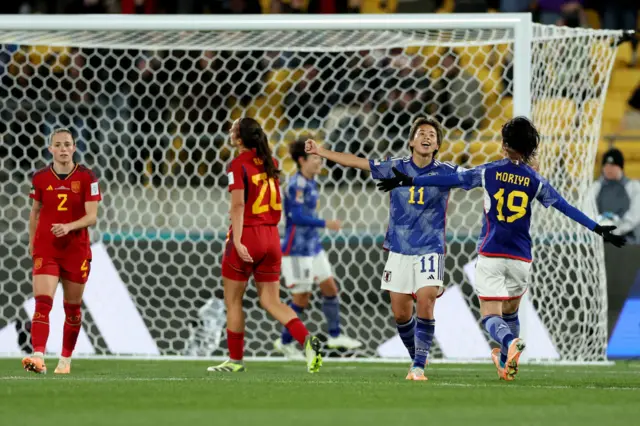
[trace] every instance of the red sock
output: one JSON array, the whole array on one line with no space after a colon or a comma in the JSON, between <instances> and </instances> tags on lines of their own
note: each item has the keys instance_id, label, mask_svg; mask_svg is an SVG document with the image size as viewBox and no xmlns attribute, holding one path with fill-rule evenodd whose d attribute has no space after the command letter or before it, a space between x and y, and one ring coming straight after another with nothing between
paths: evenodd
<instances>
[{"instance_id":1,"label":"red sock","mask_svg":"<svg viewBox=\"0 0 640 426\"><path fill-rule=\"evenodd\" d=\"M49 334L49 314L52 308L53 300L50 296L44 295L40 295L35 297L36 302L34 316L33 314L31 329L31 339L34 352L40 352L44 353Z\"/></svg>"},{"instance_id":2,"label":"red sock","mask_svg":"<svg viewBox=\"0 0 640 426\"><path fill-rule=\"evenodd\" d=\"M227 329L227 343L229 352L229 356L231 360L239 361L243 361L244 347L244 333L236 333L231 331Z\"/></svg>"},{"instance_id":3,"label":"red sock","mask_svg":"<svg viewBox=\"0 0 640 426\"><path fill-rule=\"evenodd\" d=\"M288 322L285 326L288 330L292 337L302 345L304 344L305 340L309 333L307 329L300 319L296 317Z\"/></svg>"},{"instance_id":4,"label":"red sock","mask_svg":"<svg viewBox=\"0 0 640 426\"><path fill-rule=\"evenodd\" d=\"M63 342L61 355L64 357L71 357L77 341L80 332L82 319L81 304L73 304L64 302L65 320L63 330Z\"/></svg>"}]
</instances>

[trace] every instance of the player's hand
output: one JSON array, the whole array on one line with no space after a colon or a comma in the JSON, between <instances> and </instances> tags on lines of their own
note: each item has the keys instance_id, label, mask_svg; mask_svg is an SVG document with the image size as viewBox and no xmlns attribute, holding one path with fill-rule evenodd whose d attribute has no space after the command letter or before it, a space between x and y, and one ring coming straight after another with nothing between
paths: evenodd
<instances>
[{"instance_id":1,"label":"player's hand","mask_svg":"<svg viewBox=\"0 0 640 426\"><path fill-rule=\"evenodd\" d=\"M241 243L234 243L235 248L240 258L245 262L249 263L253 263L253 260L248 251L247 247Z\"/></svg>"},{"instance_id":2,"label":"player's hand","mask_svg":"<svg viewBox=\"0 0 640 426\"><path fill-rule=\"evenodd\" d=\"M322 148L312 139L307 139L305 143L305 152L310 155L314 155L313 154L321 156Z\"/></svg>"},{"instance_id":3,"label":"player's hand","mask_svg":"<svg viewBox=\"0 0 640 426\"><path fill-rule=\"evenodd\" d=\"M377 184L377 188L385 192L389 192L395 188L402 186L409 186L413 185L413 179L399 171L397 168L393 167L392 170L395 176L394 178L380 180Z\"/></svg>"},{"instance_id":4,"label":"player's hand","mask_svg":"<svg viewBox=\"0 0 640 426\"><path fill-rule=\"evenodd\" d=\"M612 234L612 231L616 229L616 226L606 226L596 225L594 232L603 237L604 241L612 244L617 247L623 247L626 243L626 238L618 235Z\"/></svg>"},{"instance_id":5,"label":"player's hand","mask_svg":"<svg viewBox=\"0 0 640 426\"><path fill-rule=\"evenodd\" d=\"M30 241L29 244L28 248L29 256L32 257L33 257L33 253L34 247L33 241Z\"/></svg>"},{"instance_id":6,"label":"player's hand","mask_svg":"<svg viewBox=\"0 0 640 426\"><path fill-rule=\"evenodd\" d=\"M70 226L67 224L53 224L51 228L51 232L57 237L59 237L66 236L71 230Z\"/></svg>"},{"instance_id":7,"label":"player's hand","mask_svg":"<svg viewBox=\"0 0 640 426\"><path fill-rule=\"evenodd\" d=\"M339 231L341 228L342 224L340 220L327 220L325 223L326 228L333 231Z\"/></svg>"}]
</instances>

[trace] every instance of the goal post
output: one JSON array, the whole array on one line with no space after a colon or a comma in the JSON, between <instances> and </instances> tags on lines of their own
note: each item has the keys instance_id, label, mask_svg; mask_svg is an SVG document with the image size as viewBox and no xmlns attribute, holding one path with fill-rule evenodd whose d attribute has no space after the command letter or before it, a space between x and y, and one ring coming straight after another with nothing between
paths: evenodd
<instances>
[{"instance_id":1,"label":"goal post","mask_svg":"<svg viewBox=\"0 0 640 426\"><path fill-rule=\"evenodd\" d=\"M373 158L405 154L410 121L418 115L434 115L444 124L446 136L438 158L470 168L500 157L500 126L514 115L530 116L541 131L540 171L572 203L595 213L583 195L592 177L605 94L621 32L551 27L533 24L529 14L388 15L244 15L224 16L58 15L0 16L0 176L0 233L2 266L0 270L0 353L18 353L24 326L33 312L27 230L30 203L27 197L31 173L47 164L46 137L55 126L72 127L78 139L78 160L98 173L104 195L97 226L92 231L94 259L84 302L86 317L77 352L85 355L220 356L225 352L220 259L228 222L225 168L233 155L226 139L232 119L249 115L262 122L286 176L296 170L286 151L291 140L311 136L334 149ZM523 310L523 329L529 341L528 359L567 361L603 361L606 356L606 289L602 241L555 212L539 210L532 225L536 259L530 293ZM365 341L364 349L356 352L330 352L330 357L377 358L401 356L387 297L379 288L385 257L381 247L388 218L388 200L376 191L368 174L326 163L319 179L321 216L343 220L344 230L322 236L339 285L343 330ZM435 308L438 321L432 357L452 360L489 358L489 341L479 325L479 311L473 291L473 262L481 212L481 193L454 190L450 200L447 218L446 292ZM247 356L271 357L280 327L260 309L251 285L247 296ZM325 327L317 296L303 319L313 332L323 333ZM53 314L49 350L55 352L60 346L56 332L61 318Z\"/></svg>"}]
</instances>

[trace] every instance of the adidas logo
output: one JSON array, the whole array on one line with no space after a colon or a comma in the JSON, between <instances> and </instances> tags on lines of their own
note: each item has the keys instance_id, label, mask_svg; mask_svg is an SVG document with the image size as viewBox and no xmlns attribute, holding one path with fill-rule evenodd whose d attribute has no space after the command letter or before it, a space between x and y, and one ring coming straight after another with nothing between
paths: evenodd
<instances>
[{"instance_id":1,"label":"adidas logo","mask_svg":"<svg viewBox=\"0 0 640 426\"><path fill-rule=\"evenodd\" d=\"M434 275L430 275L428 279L430 280L434 280L434 278L435 280Z\"/></svg>"},{"instance_id":2,"label":"adidas logo","mask_svg":"<svg viewBox=\"0 0 640 426\"><path fill-rule=\"evenodd\" d=\"M49 185L47 189L47 191L49 191L53 190L53 189L52 185Z\"/></svg>"}]
</instances>

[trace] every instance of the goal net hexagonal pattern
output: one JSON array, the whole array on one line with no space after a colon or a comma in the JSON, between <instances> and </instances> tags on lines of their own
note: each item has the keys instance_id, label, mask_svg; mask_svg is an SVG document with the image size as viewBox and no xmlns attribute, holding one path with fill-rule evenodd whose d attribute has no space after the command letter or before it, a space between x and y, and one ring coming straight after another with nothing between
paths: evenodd
<instances>
[{"instance_id":1,"label":"goal net hexagonal pattern","mask_svg":"<svg viewBox=\"0 0 640 426\"><path fill-rule=\"evenodd\" d=\"M99 301L85 301L86 344L78 351L99 354L222 355L225 351L220 265L222 247L229 222L225 169L233 154L226 135L234 118L252 115L262 123L287 176L296 169L287 153L289 142L311 136L333 149L376 159L406 154L409 126L416 115L433 115L442 121L447 133L437 158L469 168L501 157L500 128L513 115L514 103L530 104L533 119L542 134L541 172L572 204L584 206L586 189L592 178L601 114L619 32L532 26L530 99L514 99L514 28L395 30L392 23L387 30L232 31L125 31L15 30L0 33L0 145L2 267L0 271L0 327L20 329L30 316L30 260L27 253L28 192L31 173L50 162L46 136L58 125L73 128L78 140L78 160L98 173L104 197L92 239L107 252L143 333L150 338L149 349L130 347L109 328L112 321L119 324L117 306L109 317ZM606 296L601 240L556 212L537 210L532 228L536 258L530 296L533 315L546 331L559 360L603 360L606 343ZM319 178L321 197L320 216L344 220L344 230L323 237L341 291L343 329L366 342L363 350L338 356L376 356L380 345L396 335L387 296L378 288L385 258L381 246L388 218L387 198L376 190L369 174L326 163ZM480 192L454 190L449 204L447 232L446 284L462 300L480 334L478 309L467 267L473 260L482 208ZM244 302L247 314L247 356L273 356L272 343L281 327L260 309L252 285ZM304 319L313 332L323 332L324 322L317 297ZM432 356L455 357L437 335ZM105 289L101 303L127 306L127 301ZM95 264L90 286L102 286L107 274Z\"/></svg>"}]
</instances>

